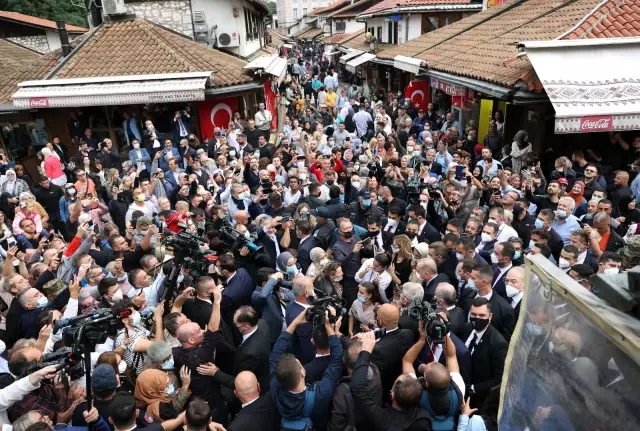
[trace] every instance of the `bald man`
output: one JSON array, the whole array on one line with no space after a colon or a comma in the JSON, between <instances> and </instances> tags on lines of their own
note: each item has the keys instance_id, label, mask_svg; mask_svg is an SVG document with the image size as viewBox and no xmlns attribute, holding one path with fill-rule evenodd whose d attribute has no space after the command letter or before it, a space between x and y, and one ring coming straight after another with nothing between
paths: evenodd
<instances>
[{"instance_id":1,"label":"bald man","mask_svg":"<svg viewBox=\"0 0 640 431\"><path fill-rule=\"evenodd\" d=\"M505 283L506 292L509 301L514 310L515 316L516 323L518 320L520 309L520 305L525 287L524 274L524 267L514 267L506 274Z\"/></svg>"},{"instance_id":2,"label":"bald man","mask_svg":"<svg viewBox=\"0 0 640 431\"><path fill-rule=\"evenodd\" d=\"M244 225L251 234L255 233L257 227L249 222L250 217L248 212L245 210L238 210L234 215L234 220L237 225Z\"/></svg>"},{"instance_id":3,"label":"bald man","mask_svg":"<svg viewBox=\"0 0 640 431\"><path fill-rule=\"evenodd\" d=\"M416 272L422 281L424 288L424 299L430 302L434 298L436 286L441 283L450 283L449 277L445 274L438 274L437 265L433 258L429 257L422 260L416 265Z\"/></svg>"},{"instance_id":4,"label":"bald man","mask_svg":"<svg viewBox=\"0 0 640 431\"><path fill-rule=\"evenodd\" d=\"M278 431L280 427L279 417L271 396L260 396L261 388L255 375L249 371L242 371L236 377L234 383L234 393L242 405L241 410L227 428L228 431Z\"/></svg>"},{"instance_id":5,"label":"bald man","mask_svg":"<svg viewBox=\"0 0 640 431\"><path fill-rule=\"evenodd\" d=\"M407 329L399 329L398 324L400 316L400 312L397 306L390 304L382 304L378 310L377 321L378 328L382 330L383 334L382 338L377 342L371 356L371 361L379 368L383 387L383 395L386 401L390 402L390 391L396 378L400 375L402 368L402 359L406 351L410 348L413 343L414 337L411 331Z\"/></svg>"},{"instance_id":6,"label":"bald man","mask_svg":"<svg viewBox=\"0 0 640 431\"><path fill-rule=\"evenodd\" d=\"M467 320L467 316L463 309L456 305L457 297L457 292L455 287L449 283L441 283L436 286L435 293L436 304L438 308L445 310L449 313L449 320L451 324L451 332L457 335L461 333L463 327Z\"/></svg>"},{"instance_id":7,"label":"bald man","mask_svg":"<svg viewBox=\"0 0 640 431\"><path fill-rule=\"evenodd\" d=\"M609 199L611 200L613 208L617 208L619 206L621 199L633 199L633 194L628 184L629 182L629 173L625 171L618 171L615 176L614 183L615 187L613 191L609 194Z\"/></svg>"}]
</instances>

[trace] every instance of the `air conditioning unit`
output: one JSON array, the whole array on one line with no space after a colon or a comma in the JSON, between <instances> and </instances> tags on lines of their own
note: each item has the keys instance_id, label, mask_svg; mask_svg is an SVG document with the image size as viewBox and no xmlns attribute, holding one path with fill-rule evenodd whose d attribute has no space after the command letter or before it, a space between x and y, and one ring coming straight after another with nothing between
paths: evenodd
<instances>
[{"instance_id":1,"label":"air conditioning unit","mask_svg":"<svg viewBox=\"0 0 640 431\"><path fill-rule=\"evenodd\" d=\"M125 0L102 0L103 14L106 15L120 15L126 13Z\"/></svg>"},{"instance_id":2,"label":"air conditioning unit","mask_svg":"<svg viewBox=\"0 0 640 431\"><path fill-rule=\"evenodd\" d=\"M240 44L240 35L236 26L230 25L219 24L215 32L217 41L215 46L218 48L227 48L238 47Z\"/></svg>"}]
</instances>

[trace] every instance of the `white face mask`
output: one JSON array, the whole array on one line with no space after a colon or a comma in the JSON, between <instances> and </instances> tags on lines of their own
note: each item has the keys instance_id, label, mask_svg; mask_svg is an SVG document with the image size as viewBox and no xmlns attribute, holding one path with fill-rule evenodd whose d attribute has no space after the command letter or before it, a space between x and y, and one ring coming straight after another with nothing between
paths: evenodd
<instances>
[{"instance_id":1,"label":"white face mask","mask_svg":"<svg viewBox=\"0 0 640 431\"><path fill-rule=\"evenodd\" d=\"M126 372L127 366L126 362L121 360L118 365L118 368L119 374L123 374Z\"/></svg>"},{"instance_id":2,"label":"white face mask","mask_svg":"<svg viewBox=\"0 0 640 431\"><path fill-rule=\"evenodd\" d=\"M359 180L354 180L356 181L352 181L352 187L359 191L361 188L361 184Z\"/></svg>"},{"instance_id":3,"label":"white face mask","mask_svg":"<svg viewBox=\"0 0 640 431\"><path fill-rule=\"evenodd\" d=\"M497 253L492 253L490 257L491 257L491 263L494 264L498 264L499 262L499 257L495 254Z\"/></svg>"},{"instance_id":4,"label":"white face mask","mask_svg":"<svg viewBox=\"0 0 640 431\"><path fill-rule=\"evenodd\" d=\"M307 175L305 174L299 174L299 178L302 182L306 181L307 177Z\"/></svg>"},{"instance_id":5,"label":"white face mask","mask_svg":"<svg viewBox=\"0 0 640 431\"><path fill-rule=\"evenodd\" d=\"M138 143L134 143L133 146L133 148L137 150L138 149L140 148L140 144Z\"/></svg>"},{"instance_id":6,"label":"white face mask","mask_svg":"<svg viewBox=\"0 0 640 431\"><path fill-rule=\"evenodd\" d=\"M507 296L510 298L511 298L517 295L517 294L521 292L516 288L510 285L506 285L505 287Z\"/></svg>"},{"instance_id":7,"label":"white face mask","mask_svg":"<svg viewBox=\"0 0 640 431\"><path fill-rule=\"evenodd\" d=\"M112 302L114 303L119 301L123 299L123 294L121 290L119 288L114 295L112 297Z\"/></svg>"},{"instance_id":8,"label":"white face mask","mask_svg":"<svg viewBox=\"0 0 640 431\"><path fill-rule=\"evenodd\" d=\"M561 257L559 260L559 268L565 270L570 268L571 264L565 259Z\"/></svg>"},{"instance_id":9,"label":"white face mask","mask_svg":"<svg viewBox=\"0 0 640 431\"><path fill-rule=\"evenodd\" d=\"M388 219L387 226L389 226L393 227L398 225L398 221L393 219Z\"/></svg>"},{"instance_id":10,"label":"white face mask","mask_svg":"<svg viewBox=\"0 0 640 431\"><path fill-rule=\"evenodd\" d=\"M481 236L481 240L486 243L493 241L490 235L486 233L482 233Z\"/></svg>"},{"instance_id":11,"label":"white face mask","mask_svg":"<svg viewBox=\"0 0 640 431\"><path fill-rule=\"evenodd\" d=\"M617 268L605 268L603 272L604 274L611 275L617 274L619 273L619 269Z\"/></svg>"},{"instance_id":12,"label":"white face mask","mask_svg":"<svg viewBox=\"0 0 640 431\"><path fill-rule=\"evenodd\" d=\"M459 262L460 261L464 259L464 254L460 253L456 253L456 258Z\"/></svg>"}]
</instances>

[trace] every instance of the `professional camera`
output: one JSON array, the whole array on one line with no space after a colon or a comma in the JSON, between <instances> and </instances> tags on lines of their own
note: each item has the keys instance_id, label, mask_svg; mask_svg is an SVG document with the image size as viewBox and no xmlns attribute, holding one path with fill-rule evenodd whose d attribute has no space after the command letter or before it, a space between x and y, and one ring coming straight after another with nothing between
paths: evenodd
<instances>
[{"instance_id":1,"label":"professional camera","mask_svg":"<svg viewBox=\"0 0 640 431\"><path fill-rule=\"evenodd\" d=\"M270 194L272 191L273 183L269 180L263 182L261 181L260 185L262 188L263 193L266 195Z\"/></svg>"},{"instance_id":2,"label":"professional camera","mask_svg":"<svg viewBox=\"0 0 640 431\"><path fill-rule=\"evenodd\" d=\"M54 334L61 330L65 346L78 346L82 344L103 344L109 335L114 335L119 329L123 328L122 318L128 317L132 312L128 309L116 316L109 308L98 309L89 314L66 319L62 319L55 321L53 330Z\"/></svg>"},{"instance_id":3,"label":"professional camera","mask_svg":"<svg viewBox=\"0 0 640 431\"><path fill-rule=\"evenodd\" d=\"M22 378L44 368L54 365L57 371L61 371L69 376L73 380L79 379L85 375L84 366L82 362L82 357L79 353L75 352L70 347L66 347L55 352L42 355L42 359L40 362L32 361L28 364L24 372L18 378Z\"/></svg>"},{"instance_id":4,"label":"professional camera","mask_svg":"<svg viewBox=\"0 0 640 431\"><path fill-rule=\"evenodd\" d=\"M185 231L181 231L176 235L167 237L166 241L166 245L172 248L174 256L180 261L191 277L199 277L208 275L209 262L206 255L212 254L211 250L203 253L200 249L200 243L207 244L206 240L191 233Z\"/></svg>"},{"instance_id":5,"label":"professional camera","mask_svg":"<svg viewBox=\"0 0 640 431\"><path fill-rule=\"evenodd\" d=\"M434 344L444 344L446 335L449 333L450 327L450 323L443 320L434 309L429 302L425 301L419 303L418 301L410 311L409 315L413 318L421 321L426 332L427 340L432 342Z\"/></svg>"},{"instance_id":6,"label":"professional camera","mask_svg":"<svg viewBox=\"0 0 640 431\"><path fill-rule=\"evenodd\" d=\"M243 248L243 247L247 247L250 252L254 253L260 250L262 247L254 242L255 239L253 237L240 232L230 225L228 221L224 219L223 225L220 229L220 236L221 242L223 242L232 253Z\"/></svg>"},{"instance_id":7,"label":"professional camera","mask_svg":"<svg viewBox=\"0 0 640 431\"><path fill-rule=\"evenodd\" d=\"M429 198L432 199L440 199L440 194L437 192L439 191L443 193L443 195L446 190L446 186L442 184L438 183L427 183L424 187L428 190Z\"/></svg>"},{"instance_id":8,"label":"professional camera","mask_svg":"<svg viewBox=\"0 0 640 431\"><path fill-rule=\"evenodd\" d=\"M419 197L421 193L427 186L427 184L422 183L418 177L413 176L408 178L406 187L407 187L408 198L407 201L409 205L415 204L419 202Z\"/></svg>"},{"instance_id":9,"label":"professional camera","mask_svg":"<svg viewBox=\"0 0 640 431\"><path fill-rule=\"evenodd\" d=\"M306 321L313 324L315 326L320 325L324 325L325 321L325 314L330 306L335 309L335 315L329 312L329 320L331 324L335 323L340 316L345 317L347 313L346 302L344 299L337 296L326 296L319 298L315 298L311 301L311 307L307 310Z\"/></svg>"}]
</instances>

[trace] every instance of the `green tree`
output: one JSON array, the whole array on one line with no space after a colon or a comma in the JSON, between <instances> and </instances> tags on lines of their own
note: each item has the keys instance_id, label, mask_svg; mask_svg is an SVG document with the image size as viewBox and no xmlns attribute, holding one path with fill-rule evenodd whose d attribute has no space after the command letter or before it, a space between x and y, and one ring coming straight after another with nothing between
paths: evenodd
<instances>
[{"instance_id":1,"label":"green tree","mask_svg":"<svg viewBox=\"0 0 640 431\"><path fill-rule=\"evenodd\" d=\"M271 15L273 15L277 14L277 7L276 2L270 1L267 4L268 7L271 13Z\"/></svg>"},{"instance_id":2,"label":"green tree","mask_svg":"<svg viewBox=\"0 0 640 431\"><path fill-rule=\"evenodd\" d=\"M64 21L69 24L80 26L87 27L87 22L86 17L87 13L83 0L0 0L0 10L12 11L55 21L60 20Z\"/></svg>"}]
</instances>

